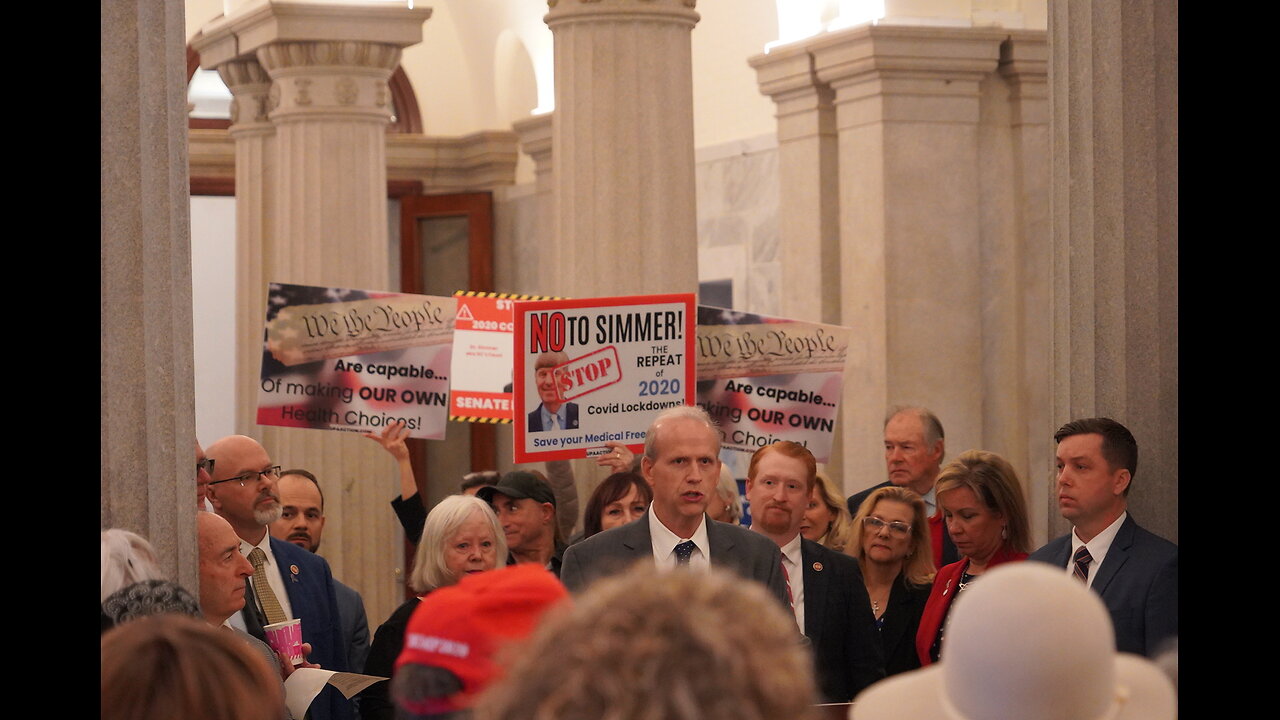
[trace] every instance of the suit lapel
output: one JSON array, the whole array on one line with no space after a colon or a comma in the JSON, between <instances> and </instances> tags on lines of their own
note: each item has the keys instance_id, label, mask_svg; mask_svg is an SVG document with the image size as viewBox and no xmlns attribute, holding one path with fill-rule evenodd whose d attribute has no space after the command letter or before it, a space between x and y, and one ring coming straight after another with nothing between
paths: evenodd
<instances>
[{"instance_id":1,"label":"suit lapel","mask_svg":"<svg viewBox=\"0 0 1280 720\"><path fill-rule=\"evenodd\" d=\"M712 565L719 565L727 563L731 556L731 551L735 544L732 534L724 532L724 528L718 527L718 523L712 520L707 516L703 516L706 526L711 557L710 561Z\"/></svg>"},{"instance_id":2,"label":"suit lapel","mask_svg":"<svg viewBox=\"0 0 1280 720\"><path fill-rule=\"evenodd\" d=\"M1105 591L1108 585L1129 558L1129 549L1132 544L1134 535L1134 523L1132 516L1128 516L1121 526L1106 553L1105 558L1091 586L1094 591L1100 595Z\"/></svg>"},{"instance_id":3,"label":"suit lapel","mask_svg":"<svg viewBox=\"0 0 1280 720\"><path fill-rule=\"evenodd\" d=\"M826 603L821 600L829 596L829 573L826 569L820 570L815 569L815 564L821 567L821 563L817 563L819 553L814 550L810 540L801 540L801 559L804 587L804 605L805 625L804 632L812 641L817 642L826 619L824 614Z\"/></svg>"}]
</instances>

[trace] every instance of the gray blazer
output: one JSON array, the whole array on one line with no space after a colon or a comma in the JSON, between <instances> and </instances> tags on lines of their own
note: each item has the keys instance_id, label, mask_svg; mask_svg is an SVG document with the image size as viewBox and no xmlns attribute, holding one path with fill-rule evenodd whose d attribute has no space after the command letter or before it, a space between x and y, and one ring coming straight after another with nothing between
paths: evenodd
<instances>
[{"instance_id":1,"label":"gray blazer","mask_svg":"<svg viewBox=\"0 0 1280 720\"><path fill-rule=\"evenodd\" d=\"M1178 549L1176 545L1141 528L1130 514L1120 527L1091 586L1101 597L1108 610L1114 627L1118 651L1150 656L1157 652L1162 641L1178 634ZM1069 534L1053 540L1030 555L1028 559L1048 563L1065 569L1070 559L1072 539Z\"/></svg>"},{"instance_id":2,"label":"gray blazer","mask_svg":"<svg viewBox=\"0 0 1280 720\"><path fill-rule=\"evenodd\" d=\"M362 672L370 648L370 637L366 613L360 594L355 590L336 580L334 579L335 596L337 601L341 633L347 649L348 667L351 672Z\"/></svg>"},{"instance_id":3,"label":"gray blazer","mask_svg":"<svg viewBox=\"0 0 1280 720\"><path fill-rule=\"evenodd\" d=\"M649 528L649 511L642 517L625 525L601 532L579 543L569 546L564 555L560 579L570 591L577 593L599 578L619 573L638 562L653 563L652 543ZM786 595L786 588L781 569L781 553L774 541L740 526L714 521L706 516L706 521L711 565L731 570L744 577L764 583L790 613Z\"/></svg>"}]
</instances>

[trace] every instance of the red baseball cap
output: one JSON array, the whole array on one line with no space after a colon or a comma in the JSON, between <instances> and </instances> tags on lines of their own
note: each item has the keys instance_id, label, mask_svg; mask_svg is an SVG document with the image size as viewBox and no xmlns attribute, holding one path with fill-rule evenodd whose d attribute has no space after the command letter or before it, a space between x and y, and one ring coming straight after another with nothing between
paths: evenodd
<instances>
[{"instance_id":1,"label":"red baseball cap","mask_svg":"<svg viewBox=\"0 0 1280 720\"><path fill-rule=\"evenodd\" d=\"M530 636L545 612L560 601L568 601L569 595L562 583L548 570L536 564L524 563L464 576L457 584L436 589L423 598L407 625L403 649L395 664L397 672L404 664L413 663L444 668L454 673L462 682L462 690L454 695L431 703L433 711L469 707L475 696L501 675L502 668L494 661L495 654L504 644Z\"/></svg>"}]
</instances>

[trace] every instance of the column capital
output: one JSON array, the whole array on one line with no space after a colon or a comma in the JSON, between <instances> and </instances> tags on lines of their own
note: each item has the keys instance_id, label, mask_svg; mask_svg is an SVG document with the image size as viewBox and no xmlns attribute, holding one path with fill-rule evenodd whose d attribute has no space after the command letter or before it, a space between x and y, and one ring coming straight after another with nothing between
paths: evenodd
<instances>
[{"instance_id":1,"label":"column capital","mask_svg":"<svg viewBox=\"0 0 1280 720\"><path fill-rule=\"evenodd\" d=\"M535 115L515 121L512 126L513 130L518 134L522 152L527 154L534 160L537 172L543 172L545 167L551 160L554 112Z\"/></svg>"},{"instance_id":2,"label":"column capital","mask_svg":"<svg viewBox=\"0 0 1280 720\"><path fill-rule=\"evenodd\" d=\"M775 116L778 120L778 142L835 132L830 111L833 107L834 93L830 85L818 79L813 68L813 56L802 43L776 47L768 53L756 55L748 59L748 64L756 70L760 92L770 97L778 107Z\"/></svg>"},{"instance_id":3,"label":"column capital","mask_svg":"<svg viewBox=\"0 0 1280 720\"><path fill-rule=\"evenodd\" d=\"M1043 31L1020 30L1011 32L1009 38L1001 45L999 71L1010 85L1012 105L1014 112L1013 124L1049 124L1048 89L1048 73L1049 53L1047 33Z\"/></svg>"},{"instance_id":4,"label":"column capital","mask_svg":"<svg viewBox=\"0 0 1280 720\"><path fill-rule=\"evenodd\" d=\"M660 21L685 24L691 28L700 20L700 16L694 9L697 0L548 0L549 11L543 19L553 31L557 25L578 22L633 20Z\"/></svg>"},{"instance_id":5,"label":"column capital","mask_svg":"<svg viewBox=\"0 0 1280 720\"><path fill-rule=\"evenodd\" d=\"M233 137L245 133L269 132L273 129L268 118L271 78L259 62L254 57L243 57L224 62L217 66L217 72L233 96L230 109L231 125L229 132Z\"/></svg>"},{"instance_id":6,"label":"column capital","mask_svg":"<svg viewBox=\"0 0 1280 720\"><path fill-rule=\"evenodd\" d=\"M272 119L278 121L325 117L386 122L390 120L390 93L385 83L399 61L401 48L391 44L360 41L329 41L276 42L257 48L257 58L273 80L268 102Z\"/></svg>"},{"instance_id":7,"label":"column capital","mask_svg":"<svg viewBox=\"0 0 1280 720\"><path fill-rule=\"evenodd\" d=\"M977 122L979 83L985 75L997 69L1001 44L1011 32L997 28L971 28L873 25L856 27L819 36L806 45L814 58L815 72L819 80L830 83L835 90L837 106L875 99L877 105L867 117L864 112L846 113L841 123L859 124L872 119L906 121Z\"/></svg>"}]
</instances>

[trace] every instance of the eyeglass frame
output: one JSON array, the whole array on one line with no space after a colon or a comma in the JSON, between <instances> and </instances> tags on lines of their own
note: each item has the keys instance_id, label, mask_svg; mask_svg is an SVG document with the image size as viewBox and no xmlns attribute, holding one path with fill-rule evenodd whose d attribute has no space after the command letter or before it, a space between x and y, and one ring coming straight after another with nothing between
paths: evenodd
<instances>
[{"instance_id":1,"label":"eyeglass frame","mask_svg":"<svg viewBox=\"0 0 1280 720\"><path fill-rule=\"evenodd\" d=\"M278 479L282 469L282 465L274 465L262 471L249 471L241 475L221 480L210 482L206 485L210 486L232 481L240 481L241 487L245 487L246 482L251 482L249 476L257 476L252 482L264 475L270 475Z\"/></svg>"},{"instance_id":2,"label":"eyeglass frame","mask_svg":"<svg viewBox=\"0 0 1280 720\"><path fill-rule=\"evenodd\" d=\"M885 521L877 516L867 515L862 520L864 528L870 527L873 532L878 532L880 527L887 527L891 534L898 532L900 536L905 537L909 535L912 529L912 524L898 521ZM898 531L896 526L902 527L906 529Z\"/></svg>"}]
</instances>

